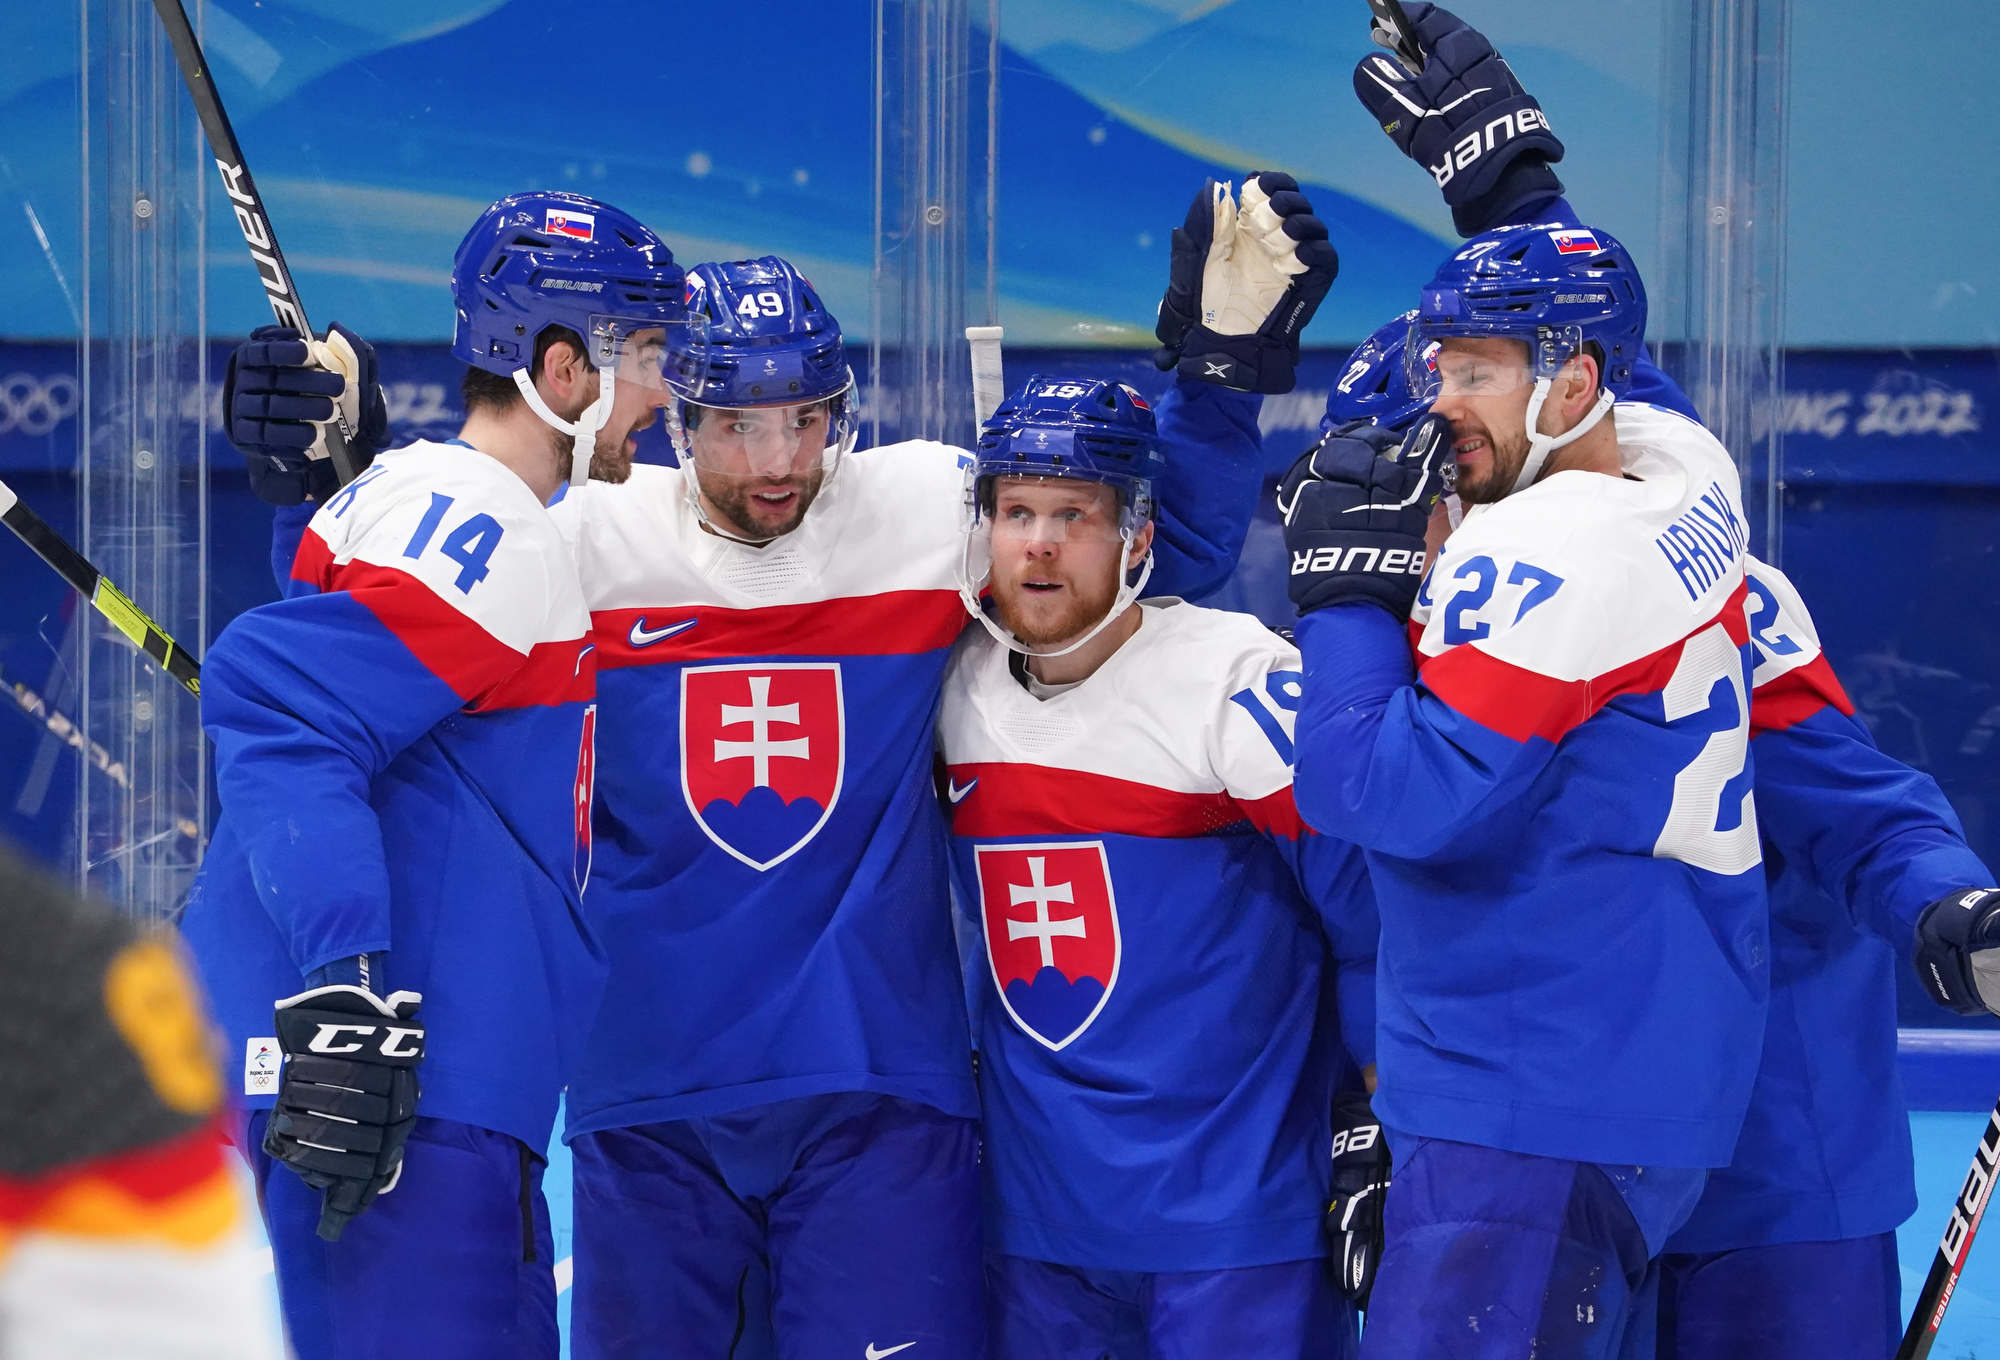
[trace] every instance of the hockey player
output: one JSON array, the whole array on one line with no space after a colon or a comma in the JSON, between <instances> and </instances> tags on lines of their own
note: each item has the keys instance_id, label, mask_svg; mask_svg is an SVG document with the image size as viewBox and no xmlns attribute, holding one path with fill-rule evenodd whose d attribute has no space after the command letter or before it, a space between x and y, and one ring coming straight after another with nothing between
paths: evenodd
<instances>
[{"instance_id":1,"label":"hockey player","mask_svg":"<svg viewBox=\"0 0 2000 1360\"><path fill-rule=\"evenodd\" d=\"M1732 1162L1711 1176L1693 1216L1669 1242L1662 1282L1660 1354L1672 1360L1890 1353L1901 1331L1894 1229L1915 1205L1913 1159L1895 1065L1893 957L1920 928L1920 974L1943 1005L1976 1011L1970 943L1993 925L1995 899L1966 891L1994 879L1970 849L1934 781L1878 751L1819 650L1815 630L1789 581L1768 564L1749 560L1746 605L1756 667L1751 702L1755 787L1772 915L1771 1002L1758 1078ZM1419 36L1434 59L1416 76L1378 56L1362 61L1355 83L1365 105L1384 122L1413 104L1440 112L1399 126L1399 144L1455 145L1526 99L1484 37L1441 8L1410 5ZM1577 222L1546 162L1562 152L1537 139L1497 150L1488 169L1508 190L1456 218L1468 233L1513 220L1574 226ZM1393 322L1376 348L1358 350L1344 386L1329 399L1329 423L1366 417L1398 430L1426 405L1403 381L1401 331ZM1633 398L1692 412L1665 377L1643 360L1635 369Z\"/></svg>"},{"instance_id":2,"label":"hockey player","mask_svg":"<svg viewBox=\"0 0 2000 1360\"><path fill-rule=\"evenodd\" d=\"M1748 768L1742 516L1729 457L1697 424L1657 408L1621 403L1644 332L1645 293L1628 255L1602 230L1528 227L1488 232L1447 261L1424 291L1410 352L1435 359L1440 392L1405 461L1353 456L1331 443L1287 485L1284 509L1307 680L1298 726L1298 800L1309 825L1340 827L1366 848L1382 914L1378 1110L1398 1159L1365 1354L1608 1356L1650 1340L1659 1253L1695 1205L1708 1168L1728 1163L1749 1094L1764 1006L1765 911ZM1458 496L1474 507L1417 597L1440 423L1448 429ZM1401 624L1415 598L1423 628L1415 676Z\"/></svg>"},{"instance_id":3,"label":"hockey player","mask_svg":"<svg viewBox=\"0 0 2000 1360\"><path fill-rule=\"evenodd\" d=\"M663 1336L720 1352L743 1330L772 1331L786 1360L920 1345L944 1355L977 1355L982 1342L974 1103L962 993L950 929L943 826L929 788L935 705L950 647L967 622L957 586L962 453L925 441L854 452L851 382L837 324L799 274L775 258L702 267L689 281L708 338L675 353L669 422L683 466L635 469L629 486L568 496L598 647L603 722L593 904L612 967L605 1004L568 1096L577 1206L574 1348L579 1357L656 1355ZM1324 229L1288 177L1262 174L1242 190L1206 185L1175 238L1173 280L1159 321L1164 359L1182 374L1159 413L1165 443L1186 451L1161 489L1160 586L1197 589L1233 562L1256 490L1258 392L1290 388L1299 335L1337 269ZM296 457L253 438L252 456Z\"/></svg>"},{"instance_id":4,"label":"hockey player","mask_svg":"<svg viewBox=\"0 0 2000 1360\"><path fill-rule=\"evenodd\" d=\"M241 1142L258 1184L292 1342L303 1360L389 1354L550 1359L558 1346L542 1164L558 1099L599 994L603 962L579 901L589 867L596 657L572 559L543 503L601 447L614 457L664 400L661 366L669 331L685 324L684 274L659 238L609 205L571 195L527 194L498 201L471 228L454 261L455 354L473 368L461 438L394 450L318 505L290 568L291 597L242 615L221 633L204 663L204 727L214 743L222 817L183 920L242 1068L249 1114Z\"/></svg>"},{"instance_id":5,"label":"hockey player","mask_svg":"<svg viewBox=\"0 0 2000 1360\"><path fill-rule=\"evenodd\" d=\"M0 1356L7 1360L98 1360L112 1356L172 1360L277 1360L281 1352L247 1199L229 1162L222 1128L225 1097L206 1020L176 949L101 906L76 900L0 851L0 911L8 947L0 953L0 989L8 999L8 1041L0 1056Z\"/></svg>"},{"instance_id":6,"label":"hockey player","mask_svg":"<svg viewBox=\"0 0 2000 1360\"><path fill-rule=\"evenodd\" d=\"M1154 537L1152 489L1163 463L1152 414L1128 387L1085 379L1033 378L986 423L967 480L968 589L992 600L952 659L939 727L958 883L984 957L979 1017L990 1306L996 1360L1351 1357L1356 1317L1334 1287L1320 1226L1327 1190L1328 1111L1338 1069L1372 1063L1376 918L1357 851L1302 827L1291 799L1292 716L1299 702L1299 654L1253 618L1159 598L1139 605Z\"/></svg>"}]
</instances>

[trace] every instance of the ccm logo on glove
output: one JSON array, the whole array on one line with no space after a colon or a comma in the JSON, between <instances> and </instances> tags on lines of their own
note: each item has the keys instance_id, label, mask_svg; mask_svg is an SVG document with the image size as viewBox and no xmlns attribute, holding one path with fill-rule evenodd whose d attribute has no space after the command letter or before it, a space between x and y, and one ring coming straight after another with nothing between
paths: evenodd
<instances>
[{"instance_id":1,"label":"ccm logo on glove","mask_svg":"<svg viewBox=\"0 0 2000 1360\"><path fill-rule=\"evenodd\" d=\"M344 1054L360 1052L365 1046L363 1040L386 1028L372 1025L334 1024L321 1023L307 1046L309 1051L324 1054ZM417 1028L387 1027L377 1050L382 1057L415 1059L422 1056L424 1030ZM353 1035L356 1039L346 1042L339 1042L343 1035Z\"/></svg>"}]
</instances>

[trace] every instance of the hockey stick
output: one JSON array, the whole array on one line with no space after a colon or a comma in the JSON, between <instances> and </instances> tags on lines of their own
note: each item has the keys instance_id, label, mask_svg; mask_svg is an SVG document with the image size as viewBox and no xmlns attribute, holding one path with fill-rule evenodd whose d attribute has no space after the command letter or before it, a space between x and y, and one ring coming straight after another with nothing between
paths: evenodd
<instances>
[{"instance_id":1,"label":"hockey stick","mask_svg":"<svg viewBox=\"0 0 2000 1360\"><path fill-rule=\"evenodd\" d=\"M975 437L1001 403L1005 392L1001 347L1004 327L998 326L967 326L964 333L969 343L975 418Z\"/></svg>"},{"instance_id":2,"label":"hockey stick","mask_svg":"<svg viewBox=\"0 0 2000 1360\"><path fill-rule=\"evenodd\" d=\"M1368 0L1376 21L1375 26L1385 31L1392 41L1388 44L1412 74L1421 74L1425 61L1425 55L1418 40L1415 25L1410 21L1399 0Z\"/></svg>"},{"instance_id":3,"label":"hockey stick","mask_svg":"<svg viewBox=\"0 0 2000 1360\"><path fill-rule=\"evenodd\" d=\"M199 665L193 657L95 567L24 503L4 481L0 481L0 521L40 556L122 634L195 696L200 694Z\"/></svg>"},{"instance_id":4,"label":"hockey stick","mask_svg":"<svg viewBox=\"0 0 2000 1360\"><path fill-rule=\"evenodd\" d=\"M181 0L154 0L215 159L227 197L278 324L296 329L310 345L315 338L261 198L258 193ZM357 470L348 443L354 432L336 399L334 424L324 427L326 448L341 486L353 480Z\"/></svg>"},{"instance_id":5,"label":"hockey stick","mask_svg":"<svg viewBox=\"0 0 2000 1360\"><path fill-rule=\"evenodd\" d=\"M1984 1215L2000 1166L2000 1103L1996 1105L1979 1144L1966 1177L1953 1204L1950 1217L1895 1360L1922 1360L1928 1356Z\"/></svg>"}]
</instances>

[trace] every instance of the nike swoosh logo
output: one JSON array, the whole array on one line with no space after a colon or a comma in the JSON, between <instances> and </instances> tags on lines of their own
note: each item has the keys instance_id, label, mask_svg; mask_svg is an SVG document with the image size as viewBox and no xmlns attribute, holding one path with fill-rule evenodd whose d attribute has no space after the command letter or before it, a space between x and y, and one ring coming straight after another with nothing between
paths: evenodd
<instances>
[{"instance_id":1,"label":"nike swoosh logo","mask_svg":"<svg viewBox=\"0 0 2000 1360\"><path fill-rule=\"evenodd\" d=\"M868 1343L865 1350L865 1360L882 1360L887 1357L909 1349L915 1345L915 1341L884 1349L877 1349L872 1342Z\"/></svg>"},{"instance_id":2,"label":"nike swoosh logo","mask_svg":"<svg viewBox=\"0 0 2000 1360\"><path fill-rule=\"evenodd\" d=\"M975 778L962 787L958 786L955 779L948 779L948 787L947 791L949 802L954 805L958 804L971 792L978 782L978 777Z\"/></svg>"},{"instance_id":3,"label":"nike swoosh logo","mask_svg":"<svg viewBox=\"0 0 2000 1360\"><path fill-rule=\"evenodd\" d=\"M632 647L643 647L673 637L690 629L698 622L698 618L691 618L657 629L646 629L644 615L636 619L630 631L629 640Z\"/></svg>"}]
</instances>

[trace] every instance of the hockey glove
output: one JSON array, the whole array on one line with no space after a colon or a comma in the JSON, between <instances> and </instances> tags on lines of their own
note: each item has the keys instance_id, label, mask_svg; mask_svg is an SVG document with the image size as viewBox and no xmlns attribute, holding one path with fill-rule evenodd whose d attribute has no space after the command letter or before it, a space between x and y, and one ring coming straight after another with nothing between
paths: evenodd
<instances>
[{"instance_id":1,"label":"hockey glove","mask_svg":"<svg viewBox=\"0 0 2000 1360\"><path fill-rule=\"evenodd\" d=\"M1383 1201L1391 1176L1392 1158L1366 1093L1353 1092L1334 1099L1331 1198L1325 1225L1339 1266L1338 1284L1343 1294L1359 1308L1366 1308L1384 1245Z\"/></svg>"},{"instance_id":2,"label":"hockey glove","mask_svg":"<svg viewBox=\"0 0 2000 1360\"><path fill-rule=\"evenodd\" d=\"M1425 534L1432 508L1444 493L1444 470L1450 463L1448 422L1427 416L1402 437L1370 421L1355 421L1336 428L1297 461L1279 482L1278 505L1290 559L1289 594L1301 613L1356 599L1380 604L1399 619L1407 619L1422 579L1426 560Z\"/></svg>"},{"instance_id":3,"label":"hockey glove","mask_svg":"<svg viewBox=\"0 0 2000 1360\"><path fill-rule=\"evenodd\" d=\"M358 985L317 987L276 1003L277 1040L284 1057L275 1104L263 1139L263 1151L324 1192L318 1235L329 1241L338 1240L348 1221L393 1187L400 1174L405 1143L415 1122L418 1091L416 1068L424 1053L425 1029L415 1015L422 998L417 993L399 990L385 999Z\"/></svg>"},{"instance_id":4,"label":"hockey glove","mask_svg":"<svg viewBox=\"0 0 2000 1360\"><path fill-rule=\"evenodd\" d=\"M1460 234L1471 236L1507 222L1520 207L1562 194L1563 184L1549 165L1562 159L1565 146L1553 133L1537 101L1529 95L1486 37L1444 8L1414 0L1405 7L1427 59L1421 73L1411 74L1395 56L1374 53L1357 65L1353 83L1360 100L1401 151L1430 171L1452 211Z\"/></svg>"},{"instance_id":5,"label":"hockey glove","mask_svg":"<svg viewBox=\"0 0 2000 1360\"><path fill-rule=\"evenodd\" d=\"M228 437L245 456L254 492L268 504L283 506L325 500L338 486L326 448L324 427L333 421L336 400L354 433L348 444L360 471L385 444L389 429L386 402L377 379L377 360L373 347L352 332L334 323L324 341L305 342L292 327L262 326L232 353L224 378L224 409Z\"/></svg>"},{"instance_id":6,"label":"hockey glove","mask_svg":"<svg viewBox=\"0 0 2000 1360\"><path fill-rule=\"evenodd\" d=\"M1916 926L1915 962L1923 984L1937 1003L1960 1014L2000 1013L2000 889L1969 889L1952 894L1926 907Z\"/></svg>"},{"instance_id":7,"label":"hockey glove","mask_svg":"<svg viewBox=\"0 0 2000 1360\"><path fill-rule=\"evenodd\" d=\"M1249 392L1278 395L1293 390L1301 334L1338 274L1339 260L1325 227L1289 175L1267 172L1251 176L1244 185L1239 207L1228 183L1206 181L1194 200L1184 225L1172 233L1170 282L1160 307L1155 333L1162 344L1154 359L1160 370L1177 369L1180 376Z\"/></svg>"}]
</instances>

